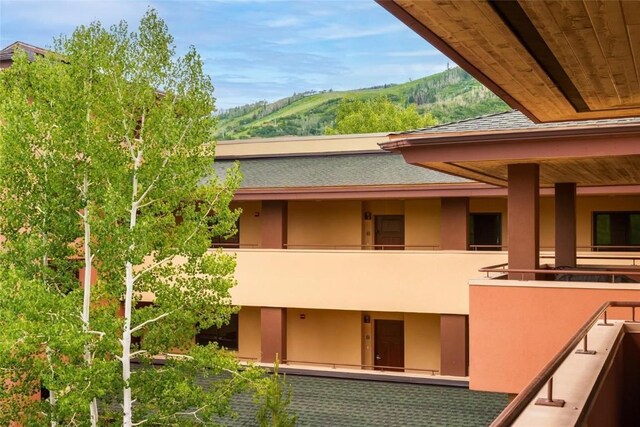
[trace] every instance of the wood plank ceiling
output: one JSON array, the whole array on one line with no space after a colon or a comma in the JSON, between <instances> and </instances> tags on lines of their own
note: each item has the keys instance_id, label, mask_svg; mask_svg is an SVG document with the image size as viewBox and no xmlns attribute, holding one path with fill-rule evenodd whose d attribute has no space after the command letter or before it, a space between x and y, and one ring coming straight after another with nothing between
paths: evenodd
<instances>
[{"instance_id":1,"label":"wood plank ceiling","mask_svg":"<svg viewBox=\"0 0 640 427\"><path fill-rule=\"evenodd\" d=\"M377 0L380 4L486 85L513 107L519 109L533 120L538 122L640 116L640 2L621 0L594 1L590 0L524 0L510 1L488 0L466 1L444 0Z\"/></svg>"},{"instance_id":2,"label":"wood plank ceiling","mask_svg":"<svg viewBox=\"0 0 640 427\"><path fill-rule=\"evenodd\" d=\"M480 161L460 162L420 162L419 165L429 168L475 180L501 186L507 186L507 164L528 163L538 163L540 167L540 187L553 187L555 183L568 182L576 182L579 186L632 185L640 182L640 156L612 156L610 157L555 159L541 159Z\"/></svg>"}]
</instances>

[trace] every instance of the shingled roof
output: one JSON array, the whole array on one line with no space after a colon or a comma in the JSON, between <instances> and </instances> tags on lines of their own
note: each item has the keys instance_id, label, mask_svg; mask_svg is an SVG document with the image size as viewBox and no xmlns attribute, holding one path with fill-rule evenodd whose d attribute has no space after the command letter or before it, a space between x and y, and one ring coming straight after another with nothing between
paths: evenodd
<instances>
[{"instance_id":1,"label":"shingled roof","mask_svg":"<svg viewBox=\"0 0 640 427\"><path fill-rule=\"evenodd\" d=\"M542 123L534 123L522 113L515 110L504 112L491 114L459 121L405 132L394 133L393 135L403 135L459 132L500 131L534 129L548 129L578 127L593 127L617 125L632 123L640 123L640 117L595 120L573 121Z\"/></svg>"},{"instance_id":2,"label":"shingled roof","mask_svg":"<svg viewBox=\"0 0 640 427\"><path fill-rule=\"evenodd\" d=\"M283 188L351 186L432 184L463 183L474 182L462 178L407 164L401 155L381 152L377 153L339 155L321 155L290 157L249 158L240 160L240 166L244 177L241 188ZM218 176L223 177L227 169L233 164L233 160L216 160L214 168Z\"/></svg>"},{"instance_id":3,"label":"shingled roof","mask_svg":"<svg viewBox=\"0 0 640 427\"><path fill-rule=\"evenodd\" d=\"M30 61L34 60L36 55L45 55L48 51L45 49L34 46L23 42L17 41L6 47L0 50L0 61L11 61L16 50L20 49L25 51Z\"/></svg>"}]
</instances>

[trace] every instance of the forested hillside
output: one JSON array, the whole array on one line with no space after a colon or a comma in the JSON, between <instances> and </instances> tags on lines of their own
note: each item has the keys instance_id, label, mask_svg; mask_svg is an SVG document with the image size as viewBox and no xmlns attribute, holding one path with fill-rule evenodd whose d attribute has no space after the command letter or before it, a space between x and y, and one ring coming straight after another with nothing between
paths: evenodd
<instances>
[{"instance_id":1,"label":"forested hillside","mask_svg":"<svg viewBox=\"0 0 640 427\"><path fill-rule=\"evenodd\" d=\"M419 112L425 113L429 112L441 123L502 111L510 109L505 103L461 69L456 67L440 73L402 84L381 86L347 91L330 91L301 93L270 103L263 101L220 112L217 139L234 139L256 137L269 137L289 135L319 135L324 134L325 127L334 125L337 107L340 101L345 98L368 99L380 96L385 96L395 103L402 106L416 105Z\"/></svg>"}]
</instances>

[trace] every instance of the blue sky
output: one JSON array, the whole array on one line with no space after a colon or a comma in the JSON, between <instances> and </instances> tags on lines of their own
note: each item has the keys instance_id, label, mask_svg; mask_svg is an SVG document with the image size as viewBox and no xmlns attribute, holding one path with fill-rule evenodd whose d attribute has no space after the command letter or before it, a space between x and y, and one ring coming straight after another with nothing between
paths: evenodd
<instances>
[{"instance_id":1,"label":"blue sky","mask_svg":"<svg viewBox=\"0 0 640 427\"><path fill-rule=\"evenodd\" d=\"M449 60L372 0L301 0L295 1L199 0L0 0L0 47L5 46L17 40L43 47L51 47L53 38L63 34L70 34L76 26L98 20L106 27L124 18L134 29L148 7L154 7L167 24L180 54L190 45L194 45L205 61L205 70L211 76L216 88L217 107L223 109L261 100L273 101L297 92L312 90L344 90L390 83L400 83L445 70Z\"/></svg>"}]
</instances>

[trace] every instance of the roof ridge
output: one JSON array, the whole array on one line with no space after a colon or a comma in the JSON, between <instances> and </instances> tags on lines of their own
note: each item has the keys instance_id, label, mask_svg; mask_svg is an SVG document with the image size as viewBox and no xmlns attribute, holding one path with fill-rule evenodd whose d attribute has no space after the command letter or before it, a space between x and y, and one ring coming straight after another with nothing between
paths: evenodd
<instances>
[{"instance_id":1,"label":"roof ridge","mask_svg":"<svg viewBox=\"0 0 640 427\"><path fill-rule=\"evenodd\" d=\"M444 123L440 123L435 125L423 128L414 129L406 131L396 132L391 133L391 135L395 135L411 133L441 128L441 127L450 126L486 118L514 113L521 113L515 109L511 109L507 111L490 113L478 116L471 117L455 121L448 122Z\"/></svg>"}]
</instances>

